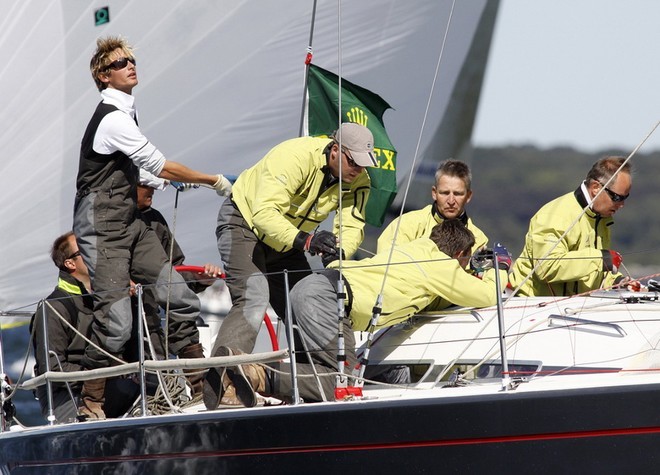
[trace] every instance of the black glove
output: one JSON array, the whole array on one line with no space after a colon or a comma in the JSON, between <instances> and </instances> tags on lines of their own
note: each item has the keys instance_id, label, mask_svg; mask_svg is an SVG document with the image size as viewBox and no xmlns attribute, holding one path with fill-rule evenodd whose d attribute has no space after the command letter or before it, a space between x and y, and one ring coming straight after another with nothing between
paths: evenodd
<instances>
[{"instance_id":1,"label":"black glove","mask_svg":"<svg viewBox=\"0 0 660 475\"><path fill-rule=\"evenodd\" d=\"M339 253L334 253L336 254L324 254L320 257L322 257L322 263L324 267L326 267L332 262L339 259ZM343 250L344 249L339 249L343 261L345 258L345 254Z\"/></svg>"},{"instance_id":2,"label":"black glove","mask_svg":"<svg viewBox=\"0 0 660 475\"><path fill-rule=\"evenodd\" d=\"M319 254L324 255L333 255L337 254L337 237L331 232L323 230L311 235L305 250L310 252L313 255Z\"/></svg>"},{"instance_id":3,"label":"black glove","mask_svg":"<svg viewBox=\"0 0 660 475\"><path fill-rule=\"evenodd\" d=\"M314 234L310 234L300 231L294 240L293 245L294 248L302 251L306 251L313 255L319 254L326 255L337 254L337 239L335 235L328 231L320 231Z\"/></svg>"}]
</instances>

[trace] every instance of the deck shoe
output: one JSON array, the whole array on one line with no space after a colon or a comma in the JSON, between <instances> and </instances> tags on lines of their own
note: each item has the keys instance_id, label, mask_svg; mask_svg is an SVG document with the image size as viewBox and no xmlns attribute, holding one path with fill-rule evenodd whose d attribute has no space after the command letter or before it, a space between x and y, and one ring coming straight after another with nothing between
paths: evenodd
<instances>
[{"instance_id":1,"label":"deck shoe","mask_svg":"<svg viewBox=\"0 0 660 475\"><path fill-rule=\"evenodd\" d=\"M235 390L236 397L245 407L255 407L257 404L257 397L254 389L244 371L244 366L239 365L234 367L227 367L227 373ZM254 366L252 365L244 365L247 366Z\"/></svg>"},{"instance_id":2,"label":"deck shoe","mask_svg":"<svg viewBox=\"0 0 660 475\"><path fill-rule=\"evenodd\" d=\"M85 420L101 420L106 418L103 408L105 400L105 390L106 378L98 378L100 379L95 379L84 381L81 393L82 404L79 410L79 415Z\"/></svg>"},{"instance_id":3,"label":"deck shoe","mask_svg":"<svg viewBox=\"0 0 660 475\"><path fill-rule=\"evenodd\" d=\"M183 370L186 375L186 379L192 390L192 397L194 398L203 392L204 377L205 371L198 369L193 369ZM178 352L178 358L204 358L202 343L196 343L188 345Z\"/></svg>"},{"instance_id":4,"label":"deck shoe","mask_svg":"<svg viewBox=\"0 0 660 475\"><path fill-rule=\"evenodd\" d=\"M246 365L242 365L243 374L249 382L254 392L264 393L266 389L266 372L263 366L256 364L250 364Z\"/></svg>"},{"instance_id":5,"label":"deck shoe","mask_svg":"<svg viewBox=\"0 0 660 475\"><path fill-rule=\"evenodd\" d=\"M222 397L220 401L220 405L233 406L243 406L243 404L238 398L236 394L236 389L229 379L229 385L225 389Z\"/></svg>"},{"instance_id":6,"label":"deck shoe","mask_svg":"<svg viewBox=\"0 0 660 475\"><path fill-rule=\"evenodd\" d=\"M255 391L264 390L266 376L263 367L254 364L229 366L223 369L219 368L211 368L208 372L204 382L203 397L205 405L210 411L217 408L219 404L236 405L241 404L247 407L253 407L257 405L257 396ZM213 356L227 356L245 354L241 351L221 346L215 350ZM227 397L223 398L226 391Z\"/></svg>"},{"instance_id":7,"label":"deck shoe","mask_svg":"<svg viewBox=\"0 0 660 475\"><path fill-rule=\"evenodd\" d=\"M227 373L235 389L236 397L247 407L253 407L257 405L257 392L263 392L266 388L265 384L266 380L266 374L265 370L262 366L255 364L247 364L227 368ZM229 351L236 355L243 354L243 351L229 349Z\"/></svg>"},{"instance_id":8,"label":"deck shoe","mask_svg":"<svg viewBox=\"0 0 660 475\"><path fill-rule=\"evenodd\" d=\"M217 409L224 394L231 381L227 375L226 369L222 367L210 368L206 374L203 383L203 388L202 392L204 405L209 410L213 410ZM213 354L214 357L221 356L227 356L231 355L230 349L226 347L219 347Z\"/></svg>"}]
</instances>

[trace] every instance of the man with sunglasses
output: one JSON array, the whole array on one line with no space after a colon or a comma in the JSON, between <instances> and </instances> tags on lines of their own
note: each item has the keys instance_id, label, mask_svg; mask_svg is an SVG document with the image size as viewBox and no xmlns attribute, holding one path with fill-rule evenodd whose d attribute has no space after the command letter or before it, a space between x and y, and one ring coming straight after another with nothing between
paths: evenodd
<instances>
[{"instance_id":1,"label":"man with sunglasses","mask_svg":"<svg viewBox=\"0 0 660 475\"><path fill-rule=\"evenodd\" d=\"M132 323L130 298L127 292L131 278L137 283L154 284L159 302L164 307L168 300L171 313L184 322L179 331L192 336L195 332L195 320L199 313L199 302L193 291L183 284L184 280L176 271L170 275L168 257L154 232L137 218L136 193L138 169L142 168L160 178L182 182L203 184L216 190L219 195L228 195L231 189L229 181L221 175L210 175L193 170L179 163L168 160L140 131L132 90L138 83L135 57L131 46L121 37L99 38L90 63L90 71L102 98L87 127L82 140L74 212L74 232L83 258L89 270L93 289L95 319L92 328L92 340L95 344L87 347L82 363L87 370L114 365L111 355L121 355L131 334ZM103 410L105 379L95 379L84 382L82 414L90 418L101 419L105 417ZM204 357L195 338L185 354L189 357ZM160 285L171 281L174 285Z\"/></svg>"},{"instance_id":2,"label":"man with sunglasses","mask_svg":"<svg viewBox=\"0 0 660 475\"><path fill-rule=\"evenodd\" d=\"M622 255L610 249L610 230L613 223L612 217L624 204L630 193L632 184L631 167L624 157L608 156L599 160L592 166L585 179L577 189L546 204L532 217L522 253L513 266L509 280L514 288L520 287L518 294L525 296L569 296L622 283L623 275L617 272L622 262Z\"/></svg>"},{"instance_id":3,"label":"man with sunglasses","mask_svg":"<svg viewBox=\"0 0 660 475\"><path fill-rule=\"evenodd\" d=\"M232 300L232 307L223 322L215 342L213 356L220 356L226 347L248 353L253 350L257 335L269 303L280 318L285 318L286 295L283 271L287 270L289 289L312 271L304 253L321 256L324 266L339 258L352 256L364 238L365 210L370 188L370 180L365 168L378 165L373 152L374 141L370 129L355 123L343 123L331 138L303 137L288 140L276 146L253 167L244 171L235 182L231 196L220 208L216 233L221 258ZM228 382L220 370L210 369L204 385L204 401L208 409L216 409ZM323 230L314 232L330 213L337 211L332 232ZM340 215L341 219L341 242L338 246ZM338 202L341 189L341 210Z\"/></svg>"},{"instance_id":4,"label":"man with sunglasses","mask_svg":"<svg viewBox=\"0 0 660 475\"><path fill-rule=\"evenodd\" d=\"M68 372L83 370L81 363L87 344L83 336L88 338L93 317L93 305L90 289L90 278L88 270L81 257L73 232L69 232L60 236L54 241L51 251L51 259L59 270L58 282L54 290L38 307L30 322L30 329L35 355L35 375L41 375L48 370ZM53 414L57 423L61 423L75 420L77 413L82 384L73 382L68 387L62 383L52 383ZM108 381L106 392L113 395L112 404L105 408L109 417L119 417L128 410L139 394L139 387L130 378L113 378ZM47 391L46 385L37 387L35 393L40 405L42 415L47 418L49 414ZM44 310L46 314L47 333L44 330ZM46 348L49 352L47 358Z\"/></svg>"}]
</instances>

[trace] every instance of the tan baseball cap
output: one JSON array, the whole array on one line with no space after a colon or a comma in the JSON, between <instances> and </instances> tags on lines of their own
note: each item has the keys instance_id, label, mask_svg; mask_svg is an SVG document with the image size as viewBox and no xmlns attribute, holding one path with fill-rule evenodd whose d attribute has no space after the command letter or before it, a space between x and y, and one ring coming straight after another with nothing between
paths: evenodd
<instances>
[{"instance_id":1,"label":"tan baseball cap","mask_svg":"<svg viewBox=\"0 0 660 475\"><path fill-rule=\"evenodd\" d=\"M374 141L372 133L368 128L356 123L342 123L339 131L335 132L335 139L342 144L341 146L351 152L351 157L358 166L365 167L372 167L377 166L377 161L374 154Z\"/></svg>"}]
</instances>

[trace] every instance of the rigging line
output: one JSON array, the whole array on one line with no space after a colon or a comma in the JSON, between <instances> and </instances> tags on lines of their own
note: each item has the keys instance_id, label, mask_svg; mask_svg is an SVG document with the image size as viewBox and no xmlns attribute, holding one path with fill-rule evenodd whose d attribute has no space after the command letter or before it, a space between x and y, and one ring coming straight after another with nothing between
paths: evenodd
<instances>
[{"instance_id":1,"label":"rigging line","mask_svg":"<svg viewBox=\"0 0 660 475\"><path fill-rule=\"evenodd\" d=\"M552 252L579 221L589 208L591 204L588 204L569 226L566 230L557 240L554 244L536 263L530 272L512 292L511 297L515 296L520 289L532 276L541 264ZM612 175L595 195L591 202L595 200L615 178L622 168L626 166L626 165L660 125L660 121L658 121L628 156L617 170Z\"/></svg>"},{"instance_id":2,"label":"rigging line","mask_svg":"<svg viewBox=\"0 0 660 475\"><path fill-rule=\"evenodd\" d=\"M301 115L300 119L299 134L301 137L305 134L304 126L307 109L307 94L309 71L310 64L312 59L313 51L312 47L317 7L317 0L314 0L310 28L310 32L306 55L305 64L303 88L303 93Z\"/></svg>"},{"instance_id":3,"label":"rigging line","mask_svg":"<svg viewBox=\"0 0 660 475\"><path fill-rule=\"evenodd\" d=\"M152 339L147 320L146 313L144 310L144 304L142 300L142 306L138 306L138 312L140 320L140 324L142 325L144 330L143 335L146 339L151 357L151 359L156 360L158 359ZM172 411L174 411L175 407L168 393L168 388L164 379L161 371L157 371L156 374L158 380L158 384L163 393L163 396ZM168 352L167 347L167 342L165 344L163 359L167 359ZM144 345L144 341L138 341L138 345ZM175 242L173 238L171 242Z\"/></svg>"},{"instance_id":4,"label":"rigging line","mask_svg":"<svg viewBox=\"0 0 660 475\"><path fill-rule=\"evenodd\" d=\"M30 337L25 354L23 361L23 366L21 371L16 382L11 389L9 394L7 395L6 400L11 400L17 392L21 383L27 372L27 367L29 358L33 347L29 342L33 341L36 330L37 325L33 325L31 329ZM4 371L4 365L1 372L2 376L7 375ZM48 354L46 357L48 358Z\"/></svg>"},{"instance_id":5,"label":"rigging line","mask_svg":"<svg viewBox=\"0 0 660 475\"><path fill-rule=\"evenodd\" d=\"M453 0L447 21L433 79L420 130L413 158L413 162L404 193L399 218L403 215L407 198L413 177L415 175L417 162L421 141L428 116L435 87L439 73L440 67L444 53L454 11L456 0ZM386 268L381 287L380 294L384 292L387 277L389 270L389 265L393 255L394 247L399 231L401 220L398 218L393 237Z\"/></svg>"},{"instance_id":6,"label":"rigging line","mask_svg":"<svg viewBox=\"0 0 660 475\"><path fill-rule=\"evenodd\" d=\"M339 374L336 379L336 388L343 388L347 386L347 377L345 373L346 357L343 322L345 313L343 269L342 243L343 231L343 192L343 181L342 134L340 133L342 121L342 60L341 9L341 0L337 0L337 11L338 19L337 23L338 45L338 119L337 131L335 139L338 140L338 167L339 181L337 190L338 194L338 207L337 216L339 249L338 250L338 269L339 275L337 285L337 301L338 337L337 341L338 345L337 357L338 369Z\"/></svg>"},{"instance_id":7,"label":"rigging line","mask_svg":"<svg viewBox=\"0 0 660 475\"><path fill-rule=\"evenodd\" d=\"M577 223L586 212L589 207L588 204L568 228L558 239L552 247L536 263L532 270L512 292L503 303L503 307L507 307L507 304L511 302L513 298L524 284L529 280L539 266L558 245L561 241ZM637 152L656 130L660 124L660 121L658 121L628 156L626 159L599 191L594 198L598 197L620 171ZM461 357L468 349L474 341L467 344L454 361ZM487 320L488 325L498 315L494 314ZM482 333L487 326L486 324L477 335L478 336ZM591 291L583 293L588 295Z\"/></svg>"},{"instance_id":8,"label":"rigging line","mask_svg":"<svg viewBox=\"0 0 660 475\"><path fill-rule=\"evenodd\" d=\"M178 207L178 202L180 190L176 187L175 201L174 205L171 235L171 239L169 253L169 268L166 303L165 313L164 344L164 356L167 360L169 353L169 323L170 315L169 313L173 270L174 266L172 261L175 238L176 222Z\"/></svg>"},{"instance_id":9,"label":"rigging line","mask_svg":"<svg viewBox=\"0 0 660 475\"><path fill-rule=\"evenodd\" d=\"M337 0L338 28L337 27L338 41L338 104L338 120L336 138L338 142L338 170L339 176L338 191L338 217L339 239L340 247L342 242L343 217L342 208L343 170L342 147L342 135L340 132L342 121L342 47L341 43L342 39L341 32L341 0ZM340 249L339 252L339 267L338 269L341 282L343 275L343 261Z\"/></svg>"},{"instance_id":10,"label":"rigging line","mask_svg":"<svg viewBox=\"0 0 660 475\"><path fill-rule=\"evenodd\" d=\"M383 296L391 261L393 257L394 247L399 230L401 218L397 222L391 244L380 291L376 298L371 319L369 323L366 346L361 358L353 372L354 378L358 373L357 381L360 381L364 376L366 368L368 364L374 333L379 319L382 312ZM449 14L445 30L428 99L413 158L413 162L404 194L399 219L403 212L411 183L414 173L420 145L430 107L433 94L445 48L446 43L456 2L453 0ZM341 259L340 261L340 270L341 268Z\"/></svg>"},{"instance_id":11,"label":"rigging line","mask_svg":"<svg viewBox=\"0 0 660 475\"><path fill-rule=\"evenodd\" d=\"M113 355L103 348L91 341L88 337L84 335L58 312L51 304L48 300L45 300L45 303L53 312L59 319L63 323L71 330L86 342L90 346L104 355L113 360L118 364L127 364L127 362Z\"/></svg>"}]
</instances>

